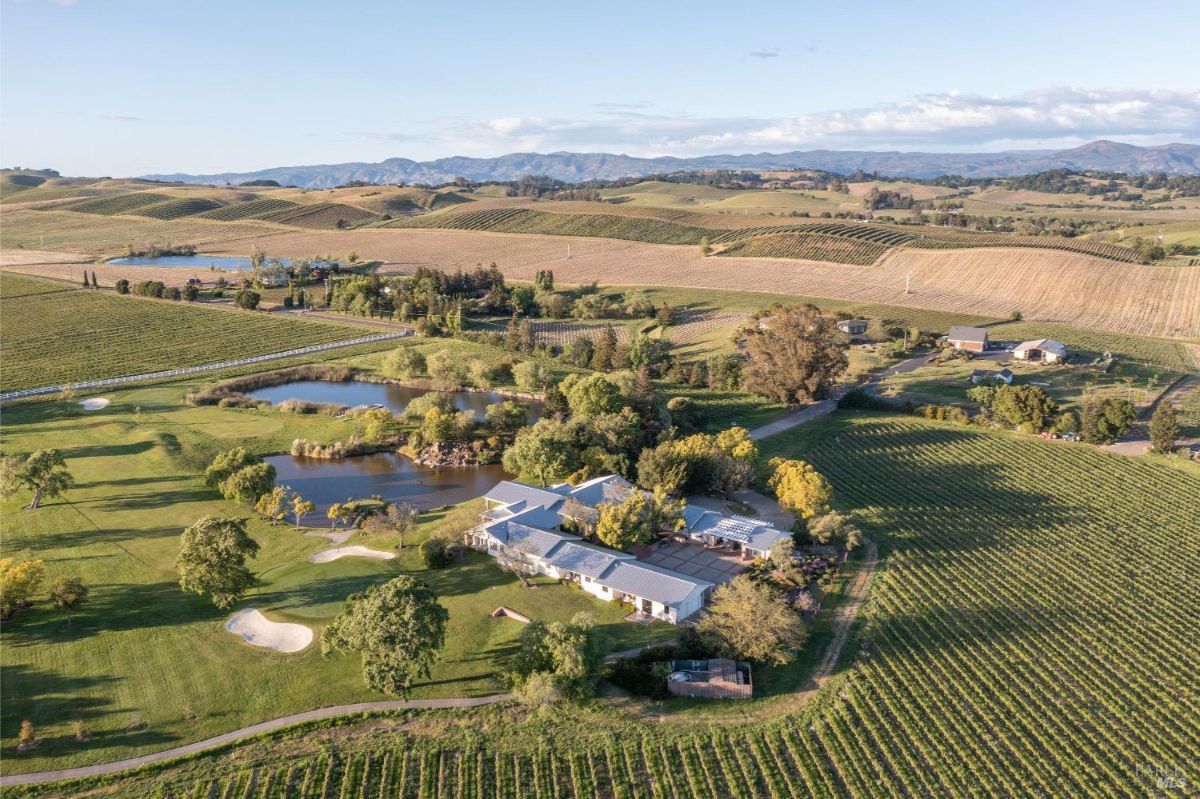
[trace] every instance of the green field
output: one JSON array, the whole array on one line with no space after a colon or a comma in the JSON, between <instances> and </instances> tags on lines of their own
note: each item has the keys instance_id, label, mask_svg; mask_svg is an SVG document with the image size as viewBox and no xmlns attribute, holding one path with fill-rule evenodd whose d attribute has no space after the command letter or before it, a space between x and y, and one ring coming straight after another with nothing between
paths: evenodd
<instances>
[{"instance_id":1,"label":"green field","mask_svg":"<svg viewBox=\"0 0 1200 799\"><path fill-rule=\"evenodd\" d=\"M435 714L340 727L337 736L316 734L249 745L233 755L210 755L176 768L115 782L95 796L353 796L572 797L797 796L836 797L1155 796L1157 774L1172 775L1194 786L1200 778L1193 753L1200 748L1200 699L1194 669L1200 646L1193 628L1200 605L1193 578L1200 566L1200 492L1196 478L1140 459L1113 456L1091 449L877 413L842 413L767 441L767 454L805 457L832 481L841 507L855 510L884 555L864 613L864 623L839 675L804 707L770 719L773 700L723 708L729 716L719 728L603 702L555 715L531 718L497 709L457 715ZM744 708L764 720L738 726Z\"/></svg>"},{"instance_id":2,"label":"green field","mask_svg":"<svg viewBox=\"0 0 1200 799\"><path fill-rule=\"evenodd\" d=\"M175 384L109 393L110 407L90 413L52 401L5 409L5 453L55 446L63 452L79 486L36 512L23 512L20 497L3 503L3 549L6 556L45 559L48 580L77 573L91 589L90 601L71 627L45 601L4 624L2 645L4 772L13 773L105 761L199 739L265 719L320 706L385 698L363 687L356 658L321 658L318 647L287 656L248 647L221 628L227 616L201 597L180 592L173 567L180 531L205 513L250 515L203 486L200 473L214 453L240 444L262 453L286 451L295 437L327 441L347 438L354 424L329 417L182 405L181 398L191 385ZM428 574L420 564L415 545L435 531L460 531L478 512L472 503L448 513L427 513L398 560L381 561L346 558L326 564L308 564L307 557L326 546L323 540L304 536L289 525L273 527L254 519L249 529L263 547L252 566L261 583L236 607L258 607L271 618L322 627L339 611L345 596L402 571L423 574L451 613L447 644L433 678L416 687L416 697L471 696L503 690L496 677L521 627L510 619L492 619L489 612L502 603L540 619L566 618L583 609L597 615L610 647L620 650L661 637L672 629L663 624L644 626L622 622L626 611L555 583L528 590L476 553L446 570ZM32 720L45 742L29 757L9 758L8 745L23 718ZM392 548L395 538L360 536L351 541L379 549ZM84 722L93 737L82 744L73 738L71 722ZM145 732L124 734L136 716L149 725ZM185 720L189 706L198 718Z\"/></svg>"},{"instance_id":3,"label":"green field","mask_svg":"<svg viewBox=\"0 0 1200 799\"><path fill-rule=\"evenodd\" d=\"M0 313L3 329L1 389L5 391L199 365L370 335L361 327L274 317L269 315L117 295L106 291L90 291L5 273L0 279Z\"/></svg>"}]
</instances>

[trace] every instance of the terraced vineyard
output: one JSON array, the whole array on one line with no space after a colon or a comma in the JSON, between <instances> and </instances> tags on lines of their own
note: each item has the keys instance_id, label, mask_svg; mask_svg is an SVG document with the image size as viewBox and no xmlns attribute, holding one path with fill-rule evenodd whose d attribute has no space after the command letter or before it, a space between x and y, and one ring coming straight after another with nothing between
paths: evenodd
<instances>
[{"instance_id":1,"label":"terraced vineyard","mask_svg":"<svg viewBox=\"0 0 1200 799\"><path fill-rule=\"evenodd\" d=\"M1132 249L1120 245L1075 238L1064 238L1045 236L1019 236L1007 234L991 234L947 229L908 241L910 246L932 249L943 249L985 247L1030 247L1082 253L1127 263L1136 263L1139 257Z\"/></svg>"},{"instance_id":2,"label":"terraced vineyard","mask_svg":"<svg viewBox=\"0 0 1200 799\"><path fill-rule=\"evenodd\" d=\"M562 214L519 208L499 208L457 213L444 213L394 221L385 226L399 228L436 228L546 235L601 237L664 244L699 244L702 238L715 236L713 230L646 217L605 214Z\"/></svg>"},{"instance_id":3,"label":"terraced vineyard","mask_svg":"<svg viewBox=\"0 0 1200 799\"><path fill-rule=\"evenodd\" d=\"M87 291L4 273L0 278L0 316L4 321L0 390L5 391L196 365L282 351L302 346L362 337L362 328L274 317L262 312L240 312L176 302L117 296L107 292Z\"/></svg>"},{"instance_id":4,"label":"terraced vineyard","mask_svg":"<svg viewBox=\"0 0 1200 799\"><path fill-rule=\"evenodd\" d=\"M1087 447L935 423L891 414L858 413L833 417L764 441L767 455L803 456L831 480L842 506L855 509L885 555L871 589L862 638L851 648L851 665L801 713L745 726L699 727L687 716L648 723L608 711L589 722L586 714L560 736L552 723L529 727L493 715L482 729L463 723L468 733L403 736L399 746L323 737L319 752L279 760L288 743L112 784L90 796L382 797L621 797L872 797L1183 796L1160 788L1164 778L1195 785L1200 779L1200 692L1193 671L1200 649L1194 626L1200 605L1193 578L1200 568L1200 491L1195 477L1144 460L1111 456ZM770 702L738 706L772 715Z\"/></svg>"}]
</instances>

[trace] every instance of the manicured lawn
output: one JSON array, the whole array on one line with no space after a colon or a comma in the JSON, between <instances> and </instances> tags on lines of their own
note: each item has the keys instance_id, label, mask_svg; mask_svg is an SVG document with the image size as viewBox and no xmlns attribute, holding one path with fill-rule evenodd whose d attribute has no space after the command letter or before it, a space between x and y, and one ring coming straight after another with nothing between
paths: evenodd
<instances>
[{"instance_id":1,"label":"manicured lawn","mask_svg":"<svg viewBox=\"0 0 1200 799\"><path fill-rule=\"evenodd\" d=\"M451 614L447 643L433 677L417 686L414 697L472 696L503 689L497 677L521 627L517 622L489 617L496 605L508 605L540 620L564 619L581 610L595 614L613 649L624 649L674 633L668 625L639 626L622 621L625 612L566 587L544 583L529 591L474 552L446 570L429 573L420 565L415 545L434 532L456 533L474 519L474 504L423 516L401 556L392 562L345 558L325 564L308 564L307 558L326 544L287 525L273 527L254 519L249 530L263 548L252 565L261 583L233 609L220 612L205 598L181 592L173 566L181 530L204 514L252 516L204 487L199 473L215 452L240 444L262 453L285 451L296 436L328 441L346 436L348 423L328 417L181 405L180 399L189 386L175 384L113 392L108 409L87 413L54 401L5 409L5 453L55 446L64 452L78 487L35 512L21 511L22 497L3 503L3 554L47 561L47 584L59 576L80 575L91 590L90 600L71 626L43 600L3 625L1 662L4 670L2 730L6 774L118 759L210 736L269 718L320 706L385 698L363 686L356 657L321 658L317 644L298 654L284 655L245 645L221 627L232 611L254 606L273 619L310 625L317 633L339 610L345 596L404 571L427 578ZM33 754L10 757L21 720L30 719L43 743ZM350 542L384 550L395 543L387 538L356 537ZM76 719L86 725L92 740L77 743L70 726ZM128 735L125 729L140 719L148 728Z\"/></svg>"}]
</instances>

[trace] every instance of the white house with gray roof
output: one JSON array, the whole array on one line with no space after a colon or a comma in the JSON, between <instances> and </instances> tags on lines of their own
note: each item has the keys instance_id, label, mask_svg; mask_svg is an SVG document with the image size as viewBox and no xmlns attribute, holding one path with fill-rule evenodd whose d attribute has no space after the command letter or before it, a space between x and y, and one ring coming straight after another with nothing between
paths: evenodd
<instances>
[{"instance_id":1,"label":"white house with gray roof","mask_svg":"<svg viewBox=\"0 0 1200 799\"><path fill-rule=\"evenodd\" d=\"M617 475L608 475L574 486L563 484L542 488L509 481L500 482L484 496L485 506L479 525L466 534L466 544L496 557L507 551L520 552L537 571L550 577L573 582L597 598L628 603L644 614L675 624L700 611L714 586L709 582L643 562L632 555L587 542L578 536L562 531L562 522L579 507L594 509L600 504L620 502L636 488ZM772 542L789 534L760 521L737 516L731 517L697 508L685 508L684 516L686 528L682 533L703 544L733 546L747 557L767 557Z\"/></svg>"}]
</instances>

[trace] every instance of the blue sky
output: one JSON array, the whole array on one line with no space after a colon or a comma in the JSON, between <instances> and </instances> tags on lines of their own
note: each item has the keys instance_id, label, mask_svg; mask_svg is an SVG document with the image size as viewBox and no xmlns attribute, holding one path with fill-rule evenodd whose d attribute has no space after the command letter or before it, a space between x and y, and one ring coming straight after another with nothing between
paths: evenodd
<instances>
[{"instance_id":1,"label":"blue sky","mask_svg":"<svg viewBox=\"0 0 1200 799\"><path fill-rule=\"evenodd\" d=\"M1200 3L1051 0L992 2L746 2L466 3L65 0L0 0L0 162L86 175L238 171L282 165L562 150L685 155L826 148L961 151L1073 146L1101 136L1141 144L1200 140Z\"/></svg>"}]
</instances>

